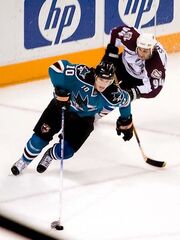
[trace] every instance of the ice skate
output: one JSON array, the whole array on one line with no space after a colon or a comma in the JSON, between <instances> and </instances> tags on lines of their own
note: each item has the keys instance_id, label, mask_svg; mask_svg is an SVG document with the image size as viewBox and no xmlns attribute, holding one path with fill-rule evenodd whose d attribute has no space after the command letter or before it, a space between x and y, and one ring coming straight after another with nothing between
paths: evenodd
<instances>
[{"instance_id":1,"label":"ice skate","mask_svg":"<svg viewBox=\"0 0 180 240\"><path fill-rule=\"evenodd\" d=\"M50 154L50 149L48 149L43 156L37 167L37 172L42 173L48 168L50 164L53 159Z\"/></svg>"},{"instance_id":2,"label":"ice skate","mask_svg":"<svg viewBox=\"0 0 180 240\"><path fill-rule=\"evenodd\" d=\"M23 158L21 158L12 166L11 171L13 174L14 175L18 175L28 166L30 162L24 161Z\"/></svg>"}]
</instances>

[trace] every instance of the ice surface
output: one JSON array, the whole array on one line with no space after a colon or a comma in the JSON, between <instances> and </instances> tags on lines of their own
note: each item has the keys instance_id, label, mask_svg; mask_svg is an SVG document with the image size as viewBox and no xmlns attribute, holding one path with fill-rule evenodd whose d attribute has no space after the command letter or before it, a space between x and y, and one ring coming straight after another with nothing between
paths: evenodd
<instances>
[{"instance_id":1,"label":"ice surface","mask_svg":"<svg viewBox=\"0 0 180 240\"><path fill-rule=\"evenodd\" d=\"M118 115L116 110L96 124L95 130L83 146L74 157L64 163L64 169L62 221L65 229L60 232L55 232L49 229L51 222L59 218L59 205L60 185L59 178L60 166L59 162L53 162L44 174L36 173L36 166L42 154L24 171L22 175L16 177L11 175L10 170L11 166L21 156L24 146L31 135L33 127L44 109L52 97L52 87L49 80L45 80L8 87L0 89L0 152L1 156L0 179L0 211L9 216L53 235L60 238L74 240L180 240L180 234L180 111L180 69L179 65L180 59L180 54L171 54L169 58L166 83L163 90L155 99L147 100L137 100L132 106L134 121L144 150L147 156L159 160L168 162L166 168L159 169L146 164L142 158L135 137L129 142L125 142L115 133L115 122ZM14 235L10 236L3 230L0 235L0 240L22 239Z\"/></svg>"}]
</instances>

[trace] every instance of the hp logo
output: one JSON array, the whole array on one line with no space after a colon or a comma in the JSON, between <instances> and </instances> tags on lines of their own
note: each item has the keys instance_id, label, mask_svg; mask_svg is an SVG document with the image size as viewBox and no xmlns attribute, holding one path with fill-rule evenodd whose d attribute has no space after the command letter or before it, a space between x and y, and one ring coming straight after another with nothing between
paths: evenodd
<instances>
[{"instance_id":1,"label":"hp logo","mask_svg":"<svg viewBox=\"0 0 180 240\"><path fill-rule=\"evenodd\" d=\"M174 0L165 0L167 1L159 0L140 0L142 1L136 0L113 0L113 4L112 6L111 0L105 0L105 31L108 35L110 31L110 30L114 27L126 24L126 25L133 26L137 28L149 27L151 26L169 23L173 20L174 4ZM168 8L168 13L167 11Z\"/></svg>"},{"instance_id":2,"label":"hp logo","mask_svg":"<svg viewBox=\"0 0 180 240\"><path fill-rule=\"evenodd\" d=\"M128 22L129 25L138 28L149 22L152 18L153 19L156 14L159 4L159 0L143 0L141 1L137 0L131 1L133 0L129 0L127 1L119 1L118 8L120 16L123 22Z\"/></svg>"},{"instance_id":3,"label":"hp logo","mask_svg":"<svg viewBox=\"0 0 180 240\"><path fill-rule=\"evenodd\" d=\"M60 44L71 41L93 37L95 33L95 0L89 1L85 4L83 0L60 0L37 0L35 1L25 0L25 36L24 42L25 44L25 48L29 49L44 46Z\"/></svg>"},{"instance_id":4,"label":"hp logo","mask_svg":"<svg viewBox=\"0 0 180 240\"><path fill-rule=\"evenodd\" d=\"M66 1L48 0L43 4L40 10L39 14L38 23L40 31L44 38L52 42L50 43L53 44L58 44L69 37L74 33L78 26L80 20L81 12L80 6L78 2L75 0L69 0L67 5ZM48 15L44 14L48 12Z\"/></svg>"}]
</instances>

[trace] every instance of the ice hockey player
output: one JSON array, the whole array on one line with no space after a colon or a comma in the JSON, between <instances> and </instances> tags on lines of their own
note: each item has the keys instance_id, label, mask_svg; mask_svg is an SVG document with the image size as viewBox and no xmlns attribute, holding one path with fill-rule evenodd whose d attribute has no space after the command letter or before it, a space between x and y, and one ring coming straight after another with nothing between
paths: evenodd
<instances>
[{"instance_id":1,"label":"ice hockey player","mask_svg":"<svg viewBox=\"0 0 180 240\"><path fill-rule=\"evenodd\" d=\"M153 98L157 96L163 87L164 82L166 74L167 54L160 43L156 40L153 34L149 33L140 33L133 27L124 26L120 26L111 30L110 42L107 46L103 59L108 61L113 62L116 68L116 75L120 84L121 88L129 92L132 100L143 98ZM119 54L119 46L123 47L123 51Z\"/></svg>"},{"instance_id":2,"label":"ice hockey player","mask_svg":"<svg viewBox=\"0 0 180 240\"><path fill-rule=\"evenodd\" d=\"M64 134L64 159L71 158L83 144L93 130L95 118L100 117L107 114L115 108L119 107L120 115L116 123L116 130L118 135L123 135L123 139L126 141L131 139L133 135L133 128L130 102L130 95L125 91L120 89L115 83L115 69L113 64L103 61L95 68L89 68L88 66L80 64L73 64L65 60L61 60L50 66L49 71L50 78L54 88L54 97L42 114L34 129L34 133L28 141L25 147L21 158L12 166L11 170L14 175L18 175L31 163L34 158L38 156L45 146L47 146L53 138L53 136L59 132L61 128L61 112L63 106L67 107L65 111ZM41 173L45 171L53 160L61 159L61 141L59 141L46 151L43 156L37 167L37 171ZM61 140L61 136L59 133L59 139Z\"/></svg>"}]
</instances>

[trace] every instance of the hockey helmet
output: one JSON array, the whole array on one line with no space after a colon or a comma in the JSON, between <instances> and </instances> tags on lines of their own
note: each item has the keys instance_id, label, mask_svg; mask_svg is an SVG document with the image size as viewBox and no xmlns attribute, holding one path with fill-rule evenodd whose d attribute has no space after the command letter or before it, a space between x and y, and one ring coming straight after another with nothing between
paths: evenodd
<instances>
[{"instance_id":1,"label":"hockey helmet","mask_svg":"<svg viewBox=\"0 0 180 240\"><path fill-rule=\"evenodd\" d=\"M113 63L105 62L107 61L103 61L98 65L97 66L95 70L95 73L97 77L103 78L109 80L107 79L111 80L113 79L115 71L115 67L114 67Z\"/></svg>"},{"instance_id":2,"label":"hockey helmet","mask_svg":"<svg viewBox=\"0 0 180 240\"><path fill-rule=\"evenodd\" d=\"M137 47L138 47L146 49L151 49L151 54L154 47L157 42L157 40L156 40L154 35L150 33L142 33L137 39Z\"/></svg>"}]
</instances>

